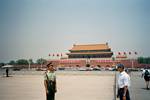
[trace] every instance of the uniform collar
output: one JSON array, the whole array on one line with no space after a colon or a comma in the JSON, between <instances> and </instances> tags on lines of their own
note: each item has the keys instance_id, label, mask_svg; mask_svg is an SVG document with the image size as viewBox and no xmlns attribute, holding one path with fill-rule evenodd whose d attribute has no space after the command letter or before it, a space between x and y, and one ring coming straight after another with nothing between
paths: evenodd
<instances>
[{"instance_id":1,"label":"uniform collar","mask_svg":"<svg viewBox=\"0 0 150 100\"><path fill-rule=\"evenodd\" d=\"M120 74L122 75L126 72L124 71L120 72Z\"/></svg>"},{"instance_id":2,"label":"uniform collar","mask_svg":"<svg viewBox=\"0 0 150 100\"><path fill-rule=\"evenodd\" d=\"M53 73L53 71L49 71L48 69L47 73Z\"/></svg>"}]
</instances>

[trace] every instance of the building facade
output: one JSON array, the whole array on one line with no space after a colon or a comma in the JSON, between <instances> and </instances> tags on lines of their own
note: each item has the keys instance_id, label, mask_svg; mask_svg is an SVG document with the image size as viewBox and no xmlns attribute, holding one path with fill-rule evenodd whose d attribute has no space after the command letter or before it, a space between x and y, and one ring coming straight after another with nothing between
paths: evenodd
<instances>
[{"instance_id":1,"label":"building facade","mask_svg":"<svg viewBox=\"0 0 150 100\"><path fill-rule=\"evenodd\" d=\"M118 55L115 57L112 52L110 46L109 48L108 43L104 43L106 44L92 44L78 45L74 44L72 48L68 51L70 52L65 54L69 57L61 59L51 59L47 61L53 62L54 66L59 67L84 67L88 65L88 66L95 67L114 67L117 65L115 64L121 63L125 65L126 67L131 68L136 68L134 67L140 68L146 66L142 64L139 64L137 60L135 59L130 59L126 56L128 55Z\"/></svg>"},{"instance_id":2,"label":"building facade","mask_svg":"<svg viewBox=\"0 0 150 100\"><path fill-rule=\"evenodd\" d=\"M104 44L96 44L82 45L73 45L72 49L68 50L71 52L66 54L68 55L68 59L74 58L78 58L76 59L81 58L111 58L113 54L113 52L112 52L110 47L109 49L108 43Z\"/></svg>"},{"instance_id":3,"label":"building facade","mask_svg":"<svg viewBox=\"0 0 150 100\"><path fill-rule=\"evenodd\" d=\"M64 67L79 67L88 66L86 65L93 67L99 66L100 67L111 67L113 66L115 62L112 60L113 52L112 53L110 46L109 48L108 43L104 43L106 44L92 44L78 45L74 44L72 48L68 51L70 52L65 54L69 57L65 58L67 59L48 60L53 62L55 66Z\"/></svg>"}]
</instances>

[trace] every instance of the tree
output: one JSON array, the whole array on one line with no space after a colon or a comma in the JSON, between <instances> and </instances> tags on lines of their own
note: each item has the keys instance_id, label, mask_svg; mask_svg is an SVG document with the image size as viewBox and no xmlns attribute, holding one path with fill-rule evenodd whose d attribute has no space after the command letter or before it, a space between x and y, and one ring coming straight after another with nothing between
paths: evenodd
<instances>
[{"instance_id":1,"label":"tree","mask_svg":"<svg viewBox=\"0 0 150 100\"><path fill-rule=\"evenodd\" d=\"M139 62L137 63L143 63L144 62L144 58L142 57L138 57L137 61Z\"/></svg>"},{"instance_id":2,"label":"tree","mask_svg":"<svg viewBox=\"0 0 150 100\"><path fill-rule=\"evenodd\" d=\"M138 63L143 64L150 64L150 57L139 57L138 59Z\"/></svg>"},{"instance_id":3,"label":"tree","mask_svg":"<svg viewBox=\"0 0 150 100\"><path fill-rule=\"evenodd\" d=\"M150 57L145 58L146 60L146 64L150 64Z\"/></svg>"},{"instance_id":4,"label":"tree","mask_svg":"<svg viewBox=\"0 0 150 100\"><path fill-rule=\"evenodd\" d=\"M148 57L147 60L148 60L148 64L150 64L150 57Z\"/></svg>"},{"instance_id":5,"label":"tree","mask_svg":"<svg viewBox=\"0 0 150 100\"><path fill-rule=\"evenodd\" d=\"M39 58L41 59L37 59L36 63L39 64L43 64L47 62L47 60L45 59Z\"/></svg>"},{"instance_id":6,"label":"tree","mask_svg":"<svg viewBox=\"0 0 150 100\"><path fill-rule=\"evenodd\" d=\"M8 64L13 65L17 63L13 60L11 60Z\"/></svg>"},{"instance_id":7,"label":"tree","mask_svg":"<svg viewBox=\"0 0 150 100\"><path fill-rule=\"evenodd\" d=\"M6 64L4 63L0 63L0 68Z\"/></svg>"},{"instance_id":8,"label":"tree","mask_svg":"<svg viewBox=\"0 0 150 100\"><path fill-rule=\"evenodd\" d=\"M20 59L16 61L16 64L21 65L28 65L28 60L24 59Z\"/></svg>"},{"instance_id":9,"label":"tree","mask_svg":"<svg viewBox=\"0 0 150 100\"><path fill-rule=\"evenodd\" d=\"M115 61L115 57L112 57L112 61Z\"/></svg>"},{"instance_id":10,"label":"tree","mask_svg":"<svg viewBox=\"0 0 150 100\"><path fill-rule=\"evenodd\" d=\"M34 64L34 63L32 59L30 59L27 61L31 63L29 64Z\"/></svg>"}]
</instances>

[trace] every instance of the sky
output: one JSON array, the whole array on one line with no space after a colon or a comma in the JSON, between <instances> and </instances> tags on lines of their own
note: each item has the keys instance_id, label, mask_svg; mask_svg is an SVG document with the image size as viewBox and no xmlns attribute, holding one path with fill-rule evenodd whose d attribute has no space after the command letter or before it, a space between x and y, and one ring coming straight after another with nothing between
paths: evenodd
<instances>
[{"instance_id":1,"label":"sky","mask_svg":"<svg viewBox=\"0 0 150 100\"><path fill-rule=\"evenodd\" d=\"M0 0L0 62L8 62L11 60L24 59L28 59L32 58L34 60L41 58L49 59L48 54L66 53L72 48L73 44L102 44L108 42L109 45L114 53L115 55L119 52L137 52L138 56L142 56L146 57L150 56L150 45L149 47L150 39L150 0Z\"/></svg>"}]
</instances>

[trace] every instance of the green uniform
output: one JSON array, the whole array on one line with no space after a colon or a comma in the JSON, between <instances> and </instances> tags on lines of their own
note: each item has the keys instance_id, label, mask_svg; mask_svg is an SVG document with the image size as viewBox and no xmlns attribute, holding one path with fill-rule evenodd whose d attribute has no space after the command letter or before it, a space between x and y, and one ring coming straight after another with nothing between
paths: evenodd
<instances>
[{"instance_id":1,"label":"green uniform","mask_svg":"<svg viewBox=\"0 0 150 100\"><path fill-rule=\"evenodd\" d=\"M56 84L56 74L53 72L47 71L49 72L45 73L44 80L48 81L47 82L48 87L46 88L48 89L47 100L55 100Z\"/></svg>"}]
</instances>

